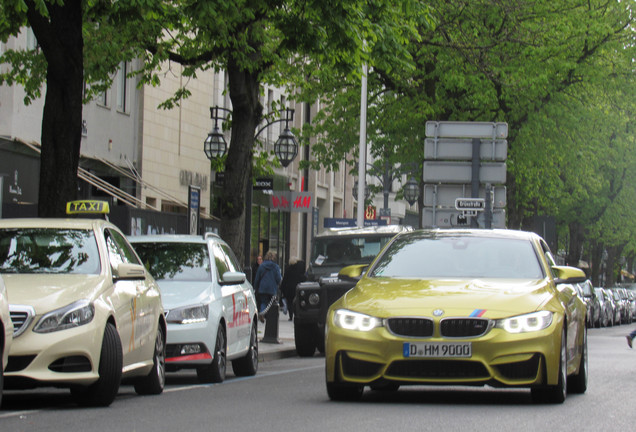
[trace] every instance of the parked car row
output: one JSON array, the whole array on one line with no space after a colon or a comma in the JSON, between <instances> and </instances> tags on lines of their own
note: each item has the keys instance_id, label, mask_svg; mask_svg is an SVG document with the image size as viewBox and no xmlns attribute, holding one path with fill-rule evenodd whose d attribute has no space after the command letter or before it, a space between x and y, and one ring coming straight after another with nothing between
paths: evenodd
<instances>
[{"instance_id":1,"label":"parked car row","mask_svg":"<svg viewBox=\"0 0 636 432\"><path fill-rule=\"evenodd\" d=\"M225 377L227 361L231 361L235 375L255 375L258 367L257 310L253 291L229 246L216 235L139 237L130 242L114 224L102 219L0 219L0 403L3 388L22 389L49 386L68 388L79 405L108 407L116 397L122 380L130 381L138 394L158 394L163 392L166 371L194 367L201 382L222 382ZM69 203L67 213L108 213L108 202L84 201Z\"/></svg>"},{"instance_id":2,"label":"parked car row","mask_svg":"<svg viewBox=\"0 0 636 432\"><path fill-rule=\"evenodd\" d=\"M636 292L618 286L609 288L597 287L593 287L591 281L587 280L577 285L579 293L585 300L587 308L587 327L609 327L622 324L629 324L636 320Z\"/></svg>"}]
</instances>

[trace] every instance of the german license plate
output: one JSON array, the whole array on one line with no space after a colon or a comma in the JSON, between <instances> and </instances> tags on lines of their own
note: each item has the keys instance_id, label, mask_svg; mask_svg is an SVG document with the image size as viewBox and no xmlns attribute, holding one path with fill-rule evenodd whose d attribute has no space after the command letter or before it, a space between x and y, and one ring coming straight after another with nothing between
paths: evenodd
<instances>
[{"instance_id":1,"label":"german license plate","mask_svg":"<svg viewBox=\"0 0 636 432\"><path fill-rule=\"evenodd\" d=\"M470 342L458 342L454 343L450 342L429 342L411 343L405 342L403 345L403 356L406 357L443 358L470 358L472 355L472 347Z\"/></svg>"}]
</instances>

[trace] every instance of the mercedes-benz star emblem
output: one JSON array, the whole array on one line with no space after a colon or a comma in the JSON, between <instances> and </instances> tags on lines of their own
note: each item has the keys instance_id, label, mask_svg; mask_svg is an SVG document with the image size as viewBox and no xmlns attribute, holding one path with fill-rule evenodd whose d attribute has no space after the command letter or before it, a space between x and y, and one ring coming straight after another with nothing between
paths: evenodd
<instances>
[{"instance_id":1,"label":"mercedes-benz star emblem","mask_svg":"<svg viewBox=\"0 0 636 432\"><path fill-rule=\"evenodd\" d=\"M433 311L434 316L437 316L438 317L443 315L444 313L445 312L441 309L437 309Z\"/></svg>"}]
</instances>

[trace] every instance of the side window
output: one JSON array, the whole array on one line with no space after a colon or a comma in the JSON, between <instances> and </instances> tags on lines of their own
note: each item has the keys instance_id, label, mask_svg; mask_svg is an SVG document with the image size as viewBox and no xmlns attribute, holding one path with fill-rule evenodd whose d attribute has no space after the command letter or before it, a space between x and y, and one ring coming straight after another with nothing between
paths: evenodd
<instances>
[{"instance_id":1,"label":"side window","mask_svg":"<svg viewBox=\"0 0 636 432\"><path fill-rule=\"evenodd\" d=\"M105 232L106 241L108 248L111 265L115 265L123 263L141 264L134 252L126 240L119 232L110 229Z\"/></svg>"},{"instance_id":2,"label":"side window","mask_svg":"<svg viewBox=\"0 0 636 432\"><path fill-rule=\"evenodd\" d=\"M230 271L230 269L226 257L219 245L215 243L212 247L217 273L217 277L219 281L223 281L222 276L225 272Z\"/></svg>"},{"instance_id":3,"label":"side window","mask_svg":"<svg viewBox=\"0 0 636 432\"><path fill-rule=\"evenodd\" d=\"M547 244L543 241L540 242L540 243L542 250L542 251L548 262L550 274L551 274L553 278L557 278L557 275L553 267L557 265L555 260Z\"/></svg>"},{"instance_id":4,"label":"side window","mask_svg":"<svg viewBox=\"0 0 636 432\"><path fill-rule=\"evenodd\" d=\"M238 263L238 260L235 255L231 249L228 245L223 244L221 247L223 251L227 258L228 266L230 270L229 271L237 272L241 272L243 271Z\"/></svg>"},{"instance_id":5,"label":"side window","mask_svg":"<svg viewBox=\"0 0 636 432\"><path fill-rule=\"evenodd\" d=\"M110 230L106 230L104 234L108 251L109 259L111 266L114 267L124 262L125 262L118 248L116 243L113 238Z\"/></svg>"}]
</instances>

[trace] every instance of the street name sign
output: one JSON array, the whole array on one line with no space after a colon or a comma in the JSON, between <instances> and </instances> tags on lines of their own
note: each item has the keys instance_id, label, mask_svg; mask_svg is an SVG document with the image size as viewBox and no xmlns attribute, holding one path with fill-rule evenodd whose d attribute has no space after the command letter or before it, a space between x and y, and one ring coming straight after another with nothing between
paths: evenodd
<instances>
[{"instance_id":1,"label":"street name sign","mask_svg":"<svg viewBox=\"0 0 636 432\"><path fill-rule=\"evenodd\" d=\"M485 199L481 198L456 198L455 203L455 209L462 211L485 211Z\"/></svg>"}]
</instances>

